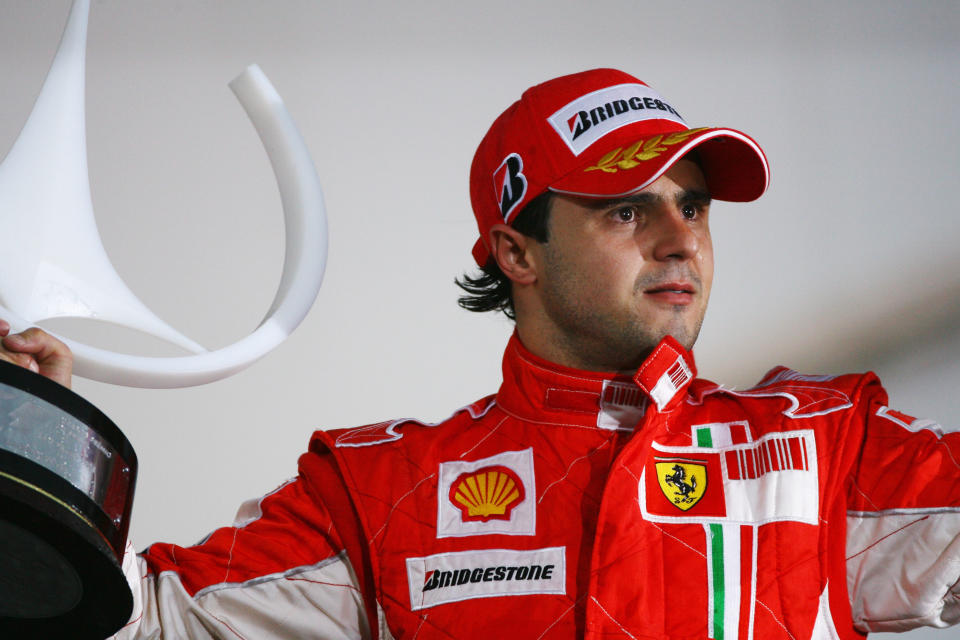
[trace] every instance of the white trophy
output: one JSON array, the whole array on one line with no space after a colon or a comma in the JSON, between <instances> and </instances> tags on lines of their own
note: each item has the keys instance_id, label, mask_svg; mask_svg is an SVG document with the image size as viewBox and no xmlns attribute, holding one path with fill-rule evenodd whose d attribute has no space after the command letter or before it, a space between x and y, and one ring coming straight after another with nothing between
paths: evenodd
<instances>
[{"instance_id":1,"label":"white trophy","mask_svg":"<svg viewBox=\"0 0 960 640\"><path fill-rule=\"evenodd\" d=\"M186 349L191 355L174 357L136 356L100 349L58 335L73 350L77 375L119 385L158 388L193 386L223 378L244 368L280 344L303 320L319 292L326 260L327 232L322 193L309 151L278 94L258 67L251 66L229 84L262 139L276 176L284 212L286 251L279 289L262 322L250 335L224 348L209 352L156 317L125 285L110 262L97 231L90 194L85 134L85 52L89 0L75 0L57 53L28 120L0 167L0 225L8 241L0 257L0 314L17 331L49 318L82 317L107 321L143 331ZM0 362L0 637L43 637L104 638L126 623L133 603L119 567L126 539L137 468L135 452L118 428L91 404L57 384L28 371Z\"/></svg>"}]
</instances>

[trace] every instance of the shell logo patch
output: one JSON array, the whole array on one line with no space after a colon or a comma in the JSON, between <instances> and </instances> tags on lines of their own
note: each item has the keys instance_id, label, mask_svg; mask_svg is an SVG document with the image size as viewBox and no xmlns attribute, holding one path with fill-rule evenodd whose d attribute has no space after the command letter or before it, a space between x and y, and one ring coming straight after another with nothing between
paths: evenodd
<instances>
[{"instance_id":1,"label":"shell logo patch","mask_svg":"<svg viewBox=\"0 0 960 640\"><path fill-rule=\"evenodd\" d=\"M704 464L690 460L657 458L655 464L656 473L660 488L668 500L675 506L684 511L688 510L701 500L707 488L707 469Z\"/></svg>"},{"instance_id":2,"label":"shell logo patch","mask_svg":"<svg viewBox=\"0 0 960 640\"><path fill-rule=\"evenodd\" d=\"M452 503L460 509L464 521L480 521L484 522L494 519L509 520L513 508L525 499L525 493L522 481L511 469L503 466L489 466L467 473L461 474L451 485L449 496Z\"/></svg>"},{"instance_id":3,"label":"shell logo patch","mask_svg":"<svg viewBox=\"0 0 960 640\"><path fill-rule=\"evenodd\" d=\"M506 451L477 460L457 460L440 463L437 488L437 538L498 534L528 536L536 534L536 489L533 450L529 448L521 451Z\"/></svg>"}]
</instances>

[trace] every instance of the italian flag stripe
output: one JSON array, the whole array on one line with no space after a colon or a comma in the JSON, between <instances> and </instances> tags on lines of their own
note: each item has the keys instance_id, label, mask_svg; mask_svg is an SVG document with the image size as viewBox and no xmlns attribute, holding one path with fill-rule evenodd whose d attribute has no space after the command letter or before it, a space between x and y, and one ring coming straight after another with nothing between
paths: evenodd
<instances>
[{"instance_id":1,"label":"italian flag stripe","mask_svg":"<svg viewBox=\"0 0 960 640\"><path fill-rule=\"evenodd\" d=\"M722 640L726 637L753 640L753 630L755 611L755 603L758 527L738 524L712 524L704 526L707 543L708 629L710 639ZM738 423L722 423L696 427L694 435L697 447L704 448L723 447L751 442L745 425ZM742 459L751 462L743 452ZM713 482L723 481L714 477ZM803 462L802 466L805 470L808 466ZM749 464L741 468L751 469ZM791 458L798 463L799 458Z\"/></svg>"},{"instance_id":2,"label":"italian flag stripe","mask_svg":"<svg viewBox=\"0 0 960 640\"><path fill-rule=\"evenodd\" d=\"M742 577L750 578L751 571L747 568L746 577L742 575L741 559L744 540L740 525L730 524L710 524L704 526L707 541L708 597L708 607L709 637L713 640L724 640L728 631L735 637L740 634L742 622ZM696 434L697 447L712 448L715 439L710 426L697 429ZM751 550L749 544L751 539L747 538L747 556L749 560ZM713 425L713 428L725 428L729 425ZM730 440L717 433L718 440ZM714 483L722 480L715 477Z\"/></svg>"},{"instance_id":3,"label":"italian flag stripe","mask_svg":"<svg viewBox=\"0 0 960 640\"><path fill-rule=\"evenodd\" d=\"M711 590L709 601L711 602L712 610L710 618L712 629L711 639L718 640L724 640L724 613L725 607L724 537L723 526L718 524L710 524L708 532L710 543L710 573L711 573L709 586Z\"/></svg>"},{"instance_id":4,"label":"italian flag stripe","mask_svg":"<svg viewBox=\"0 0 960 640\"><path fill-rule=\"evenodd\" d=\"M709 592L708 603L708 618L710 629L710 637L714 640L724 640L724 606L725 602L724 557L724 543L723 526L718 524L704 525L707 541L708 585ZM713 438L710 427L704 427L697 430L696 436L698 448L712 448Z\"/></svg>"}]
</instances>

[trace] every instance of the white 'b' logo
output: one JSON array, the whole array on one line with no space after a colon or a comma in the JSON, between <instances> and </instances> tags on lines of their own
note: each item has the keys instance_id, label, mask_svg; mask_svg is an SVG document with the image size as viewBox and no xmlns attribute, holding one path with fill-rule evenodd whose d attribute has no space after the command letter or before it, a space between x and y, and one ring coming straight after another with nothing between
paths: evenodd
<instances>
[{"instance_id":1,"label":"white 'b' logo","mask_svg":"<svg viewBox=\"0 0 960 640\"><path fill-rule=\"evenodd\" d=\"M522 172L523 164L521 157L516 153L511 153L503 161L494 173L494 189L500 205L501 214L506 222L513 210L524 198L527 188L527 180Z\"/></svg>"}]
</instances>

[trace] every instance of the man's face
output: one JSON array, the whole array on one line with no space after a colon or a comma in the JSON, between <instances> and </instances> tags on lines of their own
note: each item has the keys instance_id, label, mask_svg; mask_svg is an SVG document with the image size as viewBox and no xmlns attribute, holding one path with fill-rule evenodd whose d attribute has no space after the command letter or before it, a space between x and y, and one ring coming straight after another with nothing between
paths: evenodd
<instances>
[{"instance_id":1,"label":"man's face","mask_svg":"<svg viewBox=\"0 0 960 640\"><path fill-rule=\"evenodd\" d=\"M553 355L553 359L575 367L596 370L633 371L665 335L671 335L689 349L696 340L705 313L713 276L713 253L708 221L710 199L702 172L694 162L681 160L649 187L622 199L607 201L555 197L551 211L548 242L531 246L531 255L539 265L534 286L543 319L539 327L562 353Z\"/></svg>"}]
</instances>

